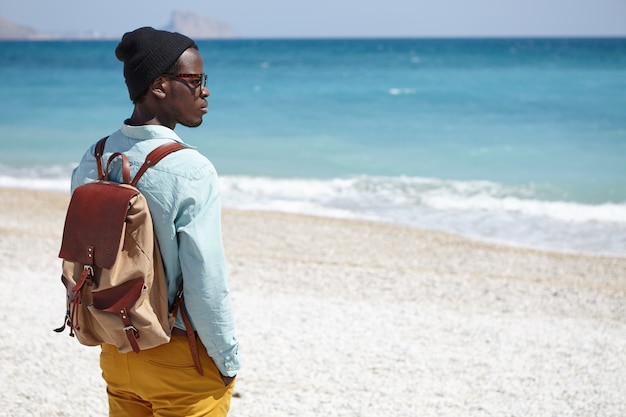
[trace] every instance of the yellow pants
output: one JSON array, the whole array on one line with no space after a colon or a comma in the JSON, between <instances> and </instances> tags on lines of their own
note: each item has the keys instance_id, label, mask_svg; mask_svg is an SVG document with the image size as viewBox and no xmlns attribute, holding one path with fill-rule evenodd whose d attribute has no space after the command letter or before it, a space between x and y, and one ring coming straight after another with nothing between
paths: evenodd
<instances>
[{"instance_id":1,"label":"yellow pants","mask_svg":"<svg viewBox=\"0 0 626 417\"><path fill-rule=\"evenodd\" d=\"M174 336L169 344L136 353L132 352L120 354L113 345L103 345L100 361L103 377L107 384L110 417L214 417L227 416L235 382L226 387L217 368L204 346L198 338L198 351L205 376L199 375L195 369L187 338L183 336Z\"/></svg>"}]
</instances>

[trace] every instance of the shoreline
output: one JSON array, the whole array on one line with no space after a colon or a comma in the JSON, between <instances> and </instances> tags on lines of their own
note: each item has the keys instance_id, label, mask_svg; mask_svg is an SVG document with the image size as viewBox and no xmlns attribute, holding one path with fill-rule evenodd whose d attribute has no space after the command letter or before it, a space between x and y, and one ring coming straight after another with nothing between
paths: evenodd
<instances>
[{"instance_id":1,"label":"shoreline","mask_svg":"<svg viewBox=\"0 0 626 417\"><path fill-rule=\"evenodd\" d=\"M388 225L401 228L406 228L425 233L435 233L483 244L506 248L551 253L574 256L586 256L608 258L615 258L626 259L626 253L620 253L605 251L581 250L558 248L547 246L536 246L519 242L513 242L502 239L485 237L474 235L468 235L452 231L449 231L409 224L391 220L353 217L338 215L319 213L300 213L286 210L274 209L242 208L223 205L223 211L227 213L231 211L236 212L252 212L269 213L322 218L351 222L363 222L384 225ZM70 194L55 188L23 187L13 185L0 185L0 195L4 193L13 190L19 193L22 191L26 192L63 195L67 195L67 200L69 203Z\"/></svg>"},{"instance_id":2,"label":"shoreline","mask_svg":"<svg viewBox=\"0 0 626 417\"><path fill-rule=\"evenodd\" d=\"M373 222L282 213L224 209L223 233L243 368L237 382L230 415L236 417L347 415L433 416L542 415L609 416L626 414L626 368L623 353L626 349L626 258L578 255L515 248L479 242L453 235ZM63 416L72 413L88 416L106 416L106 395L98 364L99 349L82 346L66 335L51 332L61 324L65 307L58 254L68 196L63 193L0 189L0 269L5 301L0 308L6 331L0 342L0 379L11 382L0 392L1 416L30 415ZM94 395L83 395L83 386L90 386Z\"/></svg>"}]
</instances>

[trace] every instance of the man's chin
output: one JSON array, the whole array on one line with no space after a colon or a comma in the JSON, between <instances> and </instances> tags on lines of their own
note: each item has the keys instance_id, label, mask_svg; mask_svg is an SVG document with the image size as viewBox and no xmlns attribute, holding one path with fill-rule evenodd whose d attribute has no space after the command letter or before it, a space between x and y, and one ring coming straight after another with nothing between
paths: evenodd
<instances>
[{"instance_id":1,"label":"man's chin","mask_svg":"<svg viewBox=\"0 0 626 417\"><path fill-rule=\"evenodd\" d=\"M194 121L180 122L180 124L186 127L192 128L197 127L201 125L203 120L201 119L197 121Z\"/></svg>"}]
</instances>

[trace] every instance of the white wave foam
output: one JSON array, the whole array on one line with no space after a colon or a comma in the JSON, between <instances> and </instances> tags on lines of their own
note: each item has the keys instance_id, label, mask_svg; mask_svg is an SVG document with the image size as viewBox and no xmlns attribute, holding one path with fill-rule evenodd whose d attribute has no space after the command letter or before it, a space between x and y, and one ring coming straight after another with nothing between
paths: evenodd
<instances>
[{"instance_id":1,"label":"white wave foam","mask_svg":"<svg viewBox=\"0 0 626 417\"><path fill-rule=\"evenodd\" d=\"M452 210L468 210L497 212L518 213L522 215L538 217L548 217L560 221L577 223L598 222L622 224L626 225L626 204L620 204L608 203L596 205L589 205L571 202L528 200L512 197L499 198L485 194L473 196L453 195L443 192L433 192L424 196L423 203L435 209Z\"/></svg>"},{"instance_id":2,"label":"white wave foam","mask_svg":"<svg viewBox=\"0 0 626 417\"><path fill-rule=\"evenodd\" d=\"M428 229L447 231L481 239L516 245L563 250L626 255L626 203L592 205L573 202L539 200L536 186L507 186L485 181L450 181L428 178L402 177L361 177L338 179L281 179L227 176L222 178L223 201L226 206L245 209L273 210L345 218L355 218L403 224Z\"/></svg>"},{"instance_id":3,"label":"white wave foam","mask_svg":"<svg viewBox=\"0 0 626 417\"><path fill-rule=\"evenodd\" d=\"M416 94L417 90L413 88L390 88L387 92L391 95L405 95Z\"/></svg>"},{"instance_id":4,"label":"white wave foam","mask_svg":"<svg viewBox=\"0 0 626 417\"><path fill-rule=\"evenodd\" d=\"M626 204L607 203L595 205L574 202L541 200L536 198L536 190L531 186L507 186L485 181L450 181L427 178L405 177L360 177L324 180L320 179L277 179L258 177L231 177L222 177L223 192L234 202L251 199L260 202L276 201L308 203L309 207L324 205L347 207L354 211L370 206L391 206L435 209L460 212L467 211L504 213L535 217L545 217L556 220L575 223L594 222L618 224L626 225Z\"/></svg>"},{"instance_id":5,"label":"white wave foam","mask_svg":"<svg viewBox=\"0 0 626 417\"><path fill-rule=\"evenodd\" d=\"M0 164L0 187L4 187L54 191L70 191L70 177L74 164L69 165L35 166L29 166L25 167L19 166L11 166Z\"/></svg>"},{"instance_id":6,"label":"white wave foam","mask_svg":"<svg viewBox=\"0 0 626 417\"><path fill-rule=\"evenodd\" d=\"M16 188L49 191L57 191L70 192L70 180L50 179L29 179L0 176L0 187L7 188Z\"/></svg>"}]
</instances>

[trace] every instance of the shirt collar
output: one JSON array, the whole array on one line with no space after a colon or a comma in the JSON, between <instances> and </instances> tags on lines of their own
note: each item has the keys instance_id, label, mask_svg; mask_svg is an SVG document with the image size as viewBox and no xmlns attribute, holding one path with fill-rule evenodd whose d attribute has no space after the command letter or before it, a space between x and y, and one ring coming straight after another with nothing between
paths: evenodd
<instances>
[{"instance_id":1,"label":"shirt collar","mask_svg":"<svg viewBox=\"0 0 626 417\"><path fill-rule=\"evenodd\" d=\"M140 140L153 139L170 139L180 143L184 143L182 139L172 130L167 127L160 125L150 125L134 126L123 124L120 130L126 136L131 138Z\"/></svg>"}]
</instances>

